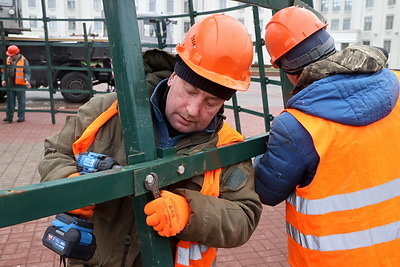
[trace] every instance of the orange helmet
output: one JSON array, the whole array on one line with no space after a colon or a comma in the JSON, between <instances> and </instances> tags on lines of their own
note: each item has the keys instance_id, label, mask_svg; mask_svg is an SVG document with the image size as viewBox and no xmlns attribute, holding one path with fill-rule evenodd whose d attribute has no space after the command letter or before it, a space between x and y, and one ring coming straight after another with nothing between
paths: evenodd
<instances>
[{"instance_id":1,"label":"orange helmet","mask_svg":"<svg viewBox=\"0 0 400 267\"><path fill-rule=\"evenodd\" d=\"M266 48L271 58L272 65L277 68L276 62L279 58L298 44L322 28L326 28L327 24L322 22L315 14L305 8L301 8L296 6L292 6L283 9L277 12L271 19L266 26L265 39Z\"/></svg>"},{"instance_id":2,"label":"orange helmet","mask_svg":"<svg viewBox=\"0 0 400 267\"><path fill-rule=\"evenodd\" d=\"M180 57L189 68L199 75L211 81L228 88L240 91L246 91L250 83L250 69L252 62L254 50L251 38L245 26L236 19L230 16L221 14L214 14L197 22L191 27L182 43L177 44L176 49Z\"/></svg>"},{"instance_id":3,"label":"orange helmet","mask_svg":"<svg viewBox=\"0 0 400 267\"><path fill-rule=\"evenodd\" d=\"M20 51L18 47L19 46L14 45L10 45L7 50L6 55L10 57L15 55L19 53Z\"/></svg>"}]
</instances>

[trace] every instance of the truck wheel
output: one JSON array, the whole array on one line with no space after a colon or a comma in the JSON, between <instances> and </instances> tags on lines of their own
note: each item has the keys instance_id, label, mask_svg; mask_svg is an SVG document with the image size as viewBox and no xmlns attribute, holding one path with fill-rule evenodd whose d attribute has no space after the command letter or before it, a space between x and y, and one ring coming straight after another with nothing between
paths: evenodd
<instances>
[{"instance_id":1,"label":"truck wheel","mask_svg":"<svg viewBox=\"0 0 400 267\"><path fill-rule=\"evenodd\" d=\"M60 87L61 85L61 89L66 89L85 90L89 90L89 79L85 74L78 72L71 72L62 77ZM82 103L88 101L90 97L90 93L73 93L63 92L61 93L65 100L66 100L72 103Z\"/></svg>"}]
</instances>

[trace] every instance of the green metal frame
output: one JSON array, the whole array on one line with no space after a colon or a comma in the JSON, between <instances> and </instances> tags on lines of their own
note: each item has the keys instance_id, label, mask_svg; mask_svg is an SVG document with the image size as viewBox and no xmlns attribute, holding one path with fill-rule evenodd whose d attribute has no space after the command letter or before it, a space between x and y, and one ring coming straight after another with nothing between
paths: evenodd
<instances>
[{"instance_id":1,"label":"green metal frame","mask_svg":"<svg viewBox=\"0 0 400 267\"><path fill-rule=\"evenodd\" d=\"M12 44L19 45L44 46L45 50L46 66L30 66L31 69L41 70L46 69L47 71L47 79L49 82L49 87L44 89L34 88L26 89L22 88L12 87L8 85L4 88L0 88L0 91L6 91L7 95L11 90L18 91L22 90L26 91L49 92L49 97L50 107L48 110L40 109L26 109L25 112L43 112L50 113L52 124L56 124L56 114L59 113L75 114L77 111L63 110L65 109L57 110L55 106L54 94L58 92L81 93L89 93L91 97L96 94L102 94L107 92L94 90L92 83L90 81L88 90L70 89L56 89L53 85L53 71L73 71L86 72L89 80L92 81L93 73L102 71L107 72L112 72L112 68L92 68L91 65L90 49L93 47L105 47L110 48L109 43L104 42L91 42L89 40L86 28L86 23L83 23L83 40L79 43L67 43L53 42L49 37L48 24L52 21L81 21L85 22L90 21L100 21L105 22L105 19L92 19L88 18L80 19L51 18L47 16L46 2L45 0L41 0L42 14L42 18L0 18L2 20L23 20L27 21L34 20L43 22L44 41L27 42L17 41L10 41L5 38L4 28L0 26L1 44L2 54L5 55L6 47ZM52 66L50 47L82 47L85 51L84 67L56 66ZM158 44L153 44L143 43L142 45L150 48L155 47L161 49L166 47L162 39L160 21L157 21L156 25L157 31ZM9 116L11 112L9 100L7 98L7 105L5 109L0 109L0 112L5 111ZM0 68L7 68L6 64L0 64ZM145 19L144 17L137 19Z\"/></svg>"},{"instance_id":2,"label":"green metal frame","mask_svg":"<svg viewBox=\"0 0 400 267\"><path fill-rule=\"evenodd\" d=\"M265 144L268 140L268 132L260 135L247 138L244 142L220 148L216 148L178 156L173 149L165 150L157 149L154 139L152 121L144 72L141 46L139 38L136 13L131 11L135 9L134 0L121 0L117 3L113 0L103 0L103 1L114 65L115 84L118 89L119 111L122 120L125 149L128 166L121 169L117 169L95 173L69 179L59 180L10 189L0 190L0 228L52 215L68 210L127 196L132 196L144 266L173 266L173 262L170 245L168 239L159 236L145 222L146 217L143 212L143 207L152 198L144 186L145 177L151 172L158 173L160 187L166 186L216 168L227 166L253 157L265 152ZM269 127L269 123L272 118L268 111L268 103L266 99L266 86L269 81L265 76L265 72L262 51L263 41L261 37L258 22L258 6L269 8L279 9L294 3L294 1L267 0L261 1L241 1L252 5L255 24L256 41L255 45L260 67L260 77L257 81L261 84L264 108L264 114L240 108L235 97L232 106L237 117L243 112L264 116L265 124ZM282 74L283 86L283 93L286 101L291 86L287 85ZM188 0L192 24L197 13L193 11L192 0ZM183 165L185 172L175 171ZM64 192L74 192L73 198ZM312 7L312 1L305 1ZM240 120L237 120L237 126L240 126ZM2 52L6 51L3 45Z\"/></svg>"}]
</instances>

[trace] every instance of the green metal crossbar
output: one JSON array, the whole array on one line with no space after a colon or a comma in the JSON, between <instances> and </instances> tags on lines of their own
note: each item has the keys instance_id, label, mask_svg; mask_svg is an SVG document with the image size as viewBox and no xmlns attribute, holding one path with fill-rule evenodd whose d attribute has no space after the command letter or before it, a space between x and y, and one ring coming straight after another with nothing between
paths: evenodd
<instances>
[{"instance_id":1,"label":"green metal crossbar","mask_svg":"<svg viewBox=\"0 0 400 267\"><path fill-rule=\"evenodd\" d=\"M128 166L122 168L90 174L69 179L64 179L15 188L0 190L0 228L48 216L68 210L127 196L132 196L142 255L143 266L173 266L171 249L168 239L161 237L146 224L143 208L150 198L150 193L144 188L144 179L151 172L158 173L160 188L202 173L248 159L265 152L265 144L268 140L268 133L247 138L244 142L220 148L209 149L190 154L176 155L174 149L161 150L156 147L154 136L146 83L143 67L142 51L139 36L134 0L103 0L105 14L109 35L109 41L113 56L115 80L119 105L119 111L123 127L124 143ZM267 126L272 119L266 98L266 86L270 81L266 78L262 52L263 41L260 35L258 12L258 6L278 10L299 1L264 0L238 1L253 5L256 39L255 44L260 70L260 81L264 108L262 113L244 109L239 106L235 97L232 108L239 119L239 111L262 116ZM285 76L281 75L285 104L291 86ZM192 0L188 0L191 22L194 23L195 16ZM74 192L73 198L64 192ZM184 171L177 172L178 167L184 167ZM312 6L312 0L305 2ZM236 122L240 129L240 119Z\"/></svg>"}]
</instances>

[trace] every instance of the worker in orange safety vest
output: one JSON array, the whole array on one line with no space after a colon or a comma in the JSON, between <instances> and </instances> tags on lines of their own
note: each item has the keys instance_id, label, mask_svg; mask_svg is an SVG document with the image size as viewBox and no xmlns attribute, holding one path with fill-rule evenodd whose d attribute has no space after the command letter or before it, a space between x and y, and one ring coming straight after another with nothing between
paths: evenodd
<instances>
[{"instance_id":1,"label":"worker in orange safety vest","mask_svg":"<svg viewBox=\"0 0 400 267\"><path fill-rule=\"evenodd\" d=\"M2 72L1 84L4 88L8 83L10 87L14 87L31 88L30 80L31 72L28 60L20 53L20 49L15 45L10 45L7 50L6 54L7 56L6 63L8 67L6 75L6 71ZM25 114L26 90L14 90L12 89L9 93L8 97L9 99L7 109L7 116L2 120L9 123L13 123L13 115L16 105L17 100L18 102L18 117L17 122L23 122L25 119Z\"/></svg>"},{"instance_id":2,"label":"worker in orange safety vest","mask_svg":"<svg viewBox=\"0 0 400 267\"><path fill-rule=\"evenodd\" d=\"M400 156L400 120L399 81L393 72L385 68L388 57L387 51L382 48L362 45L353 45L337 52L333 38L326 30L327 24L319 20L317 16L307 9L295 6L282 9L273 16L266 26L265 43L273 66L284 71L294 87L286 109L272 122L269 140L264 154L257 157L254 162L256 191L265 205L275 205L286 200L286 226L288 238L288 257L290 266L325 266L400 266L400 178L400 171L397 160Z\"/></svg>"},{"instance_id":3,"label":"worker in orange safety vest","mask_svg":"<svg viewBox=\"0 0 400 267\"><path fill-rule=\"evenodd\" d=\"M254 51L252 41L245 27L238 20L226 15L217 14L206 17L194 24L187 34L183 42L177 45L178 57L159 50L147 50L143 55L152 111L155 140L158 147L163 148L175 147L178 155L242 141L243 137L224 122L223 105L237 91L246 91L250 84L250 69ZM262 207L258 196L254 190L254 172L250 159L196 176L161 189L161 197L148 202L145 207L146 221L160 236L169 237L175 248L174 254L176 266L212 266L216 264L216 252L218 247L235 247L244 244L254 232L260 218ZM69 117L61 132L45 140L45 155L38 168L43 181L66 178L77 172L75 155L84 152L91 152L103 154L113 158L122 166L127 165L123 136L123 130L119 115L116 93L110 93L94 97L80 108L77 115ZM71 212L85 217L94 224L97 248L92 259L86 262L70 259L69 266L142 266L136 221L130 196L101 203L88 203L87 207L77 209Z\"/></svg>"}]
</instances>

